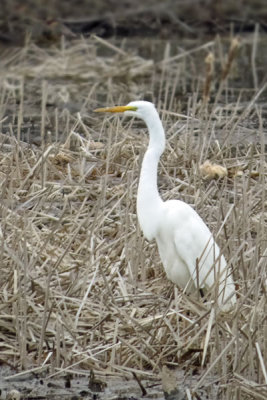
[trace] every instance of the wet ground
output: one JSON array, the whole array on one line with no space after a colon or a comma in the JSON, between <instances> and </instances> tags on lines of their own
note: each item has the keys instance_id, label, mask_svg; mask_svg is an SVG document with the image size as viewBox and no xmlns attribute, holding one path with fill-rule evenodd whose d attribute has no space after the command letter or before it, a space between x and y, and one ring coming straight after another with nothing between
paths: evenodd
<instances>
[{"instance_id":1,"label":"wet ground","mask_svg":"<svg viewBox=\"0 0 267 400\"><path fill-rule=\"evenodd\" d=\"M141 38L148 37L162 39L200 38L204 36L217 34L226 35L230 33L241 34L253 32L255 28L255 24L259 24L261 31L267 31L267 6L264 0L215 1L205 0L168 0L164 1L156 0L149 0L145 2L139 0L133 1L129 0L120 2L113 0L106 1L86 0L62 2L51 0L44 2L40 0L30 0L22 2L18 0L4 0L0 10L0 41L7 44L23 43L26 34L30 35L37 43L50 43L57 39L62 33L71 38L81 34L87 36L93 33L105 38L116 37L137 37L139 44Z\"/></svg>"},{"instance_id":2,"label":"wet ground","mask_svg":"<svg viewBox=\"0 0 267 400\"><path fill-rule=\"evenodd\" d=\"M1 371L4 372L0 377L0 399L3 400L13 398L15 399L17 394L21 393L23 399L52 399L76 400L81 399L104 400L136 400L141 398L145 400L152 399L164 400L162 388L160 383L152 380L141 380L139 384L136 380L132 379L115 378L110 376L95 379L89 371L87 375L76 376L70 373L60 377L56 375L50 378L46 371L42 373L32 373L22 374L11 378L12 373L5 368Z\"/></svg>"},{"instance_id":3,"label":"wet ground","mask_svg":"<svg viewBox=\"0 0 267 400\"><path fill-rule=\"evenodd\" d=\"M57 374L59 373L47 373L46 369L40 368L33 372L21 372L17 374L6 366L0 369L0 400L19 400L19 398L27 400L52 399L76 400L80 399L97 400L150 400L154 399L159 400L188 400L186 390L189 395L189 388L198 382L200 375L196 370L192 373L190 377L185 377L184 371L178 368L174 370L167 370L167 375L162 374L162 379L155 379L155 377L145 378L141 378L134 374L132 378L121 377L107 374L108 375L95 378L93 371L87 371L80 375L71 373ZM217 398L219 391L215 376L210 376L209 380L209 384L212 388L207 395L205 388L198 389L194 398L204 400L213 399ZM175 388L174 390L171 381L173 377L175 380ZM170 386L173 390L169 390Z\"/></svg>"}]
</instances>

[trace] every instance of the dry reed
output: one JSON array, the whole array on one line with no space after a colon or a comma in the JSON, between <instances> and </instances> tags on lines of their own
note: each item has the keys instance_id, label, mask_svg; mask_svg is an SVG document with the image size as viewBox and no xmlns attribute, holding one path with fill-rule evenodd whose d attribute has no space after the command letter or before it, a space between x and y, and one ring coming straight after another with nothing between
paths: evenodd
<instances>
[{"instance_id":1,"label":"dry reed","mask_svg":"<svg viewBox=\"0 0 267 400\"><path fill-rule=\"evenodd\" d=\"M70 43L62 42L59 48L49 49L39 48L28 42L23 49L8 53L1 65L1 158L0 162L1 204L0 361L25 372L46 370L50 377L69 372L80 374L92 369L100 377L106 376L131 377L133 373L142 378L158 379L163 365L183 370L181 380L192 394L204 390L212 396L215 381L218 398L266 398L267 337L266 332L266 176L265 141L262 110L255 92L254 101L248 102L239 96L229 108L222 91L220 101L209 105L209 116L198 111L198 75L194 74L194 56L198 49L174 56L167 47L164 58L157 62L128 54L127 49L94 38ZM205 220L215 235L233 271L239 300L232 312L225 314L185 295L166 279L154 244L144 241L137 223L135 207L136 191L141 160L147 141L143 123L107 117L103 120L90 112L98 105L111 105L142 97L149 93L157 104L167 131L168 144L159 168L159 185L163 198L180 198L193 206ZM198 168L207 159L236 172L216 181L202 179ZM193 92L181 105L177 93ZM203 46L198 50L204 60ZM39 134L41 146L35 146Z\"/></svg>"}]
</instances>

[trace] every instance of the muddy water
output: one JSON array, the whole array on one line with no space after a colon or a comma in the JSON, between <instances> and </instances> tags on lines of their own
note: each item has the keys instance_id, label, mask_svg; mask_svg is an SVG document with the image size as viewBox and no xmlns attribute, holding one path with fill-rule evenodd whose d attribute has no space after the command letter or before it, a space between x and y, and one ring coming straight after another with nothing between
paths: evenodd
<instances>
[{"instance_id":1,"label":"muddy water","mask_svg":"<svg viewBox=\"0 0 267 400\"><path fill-rule=\"evenodd\" d=\"M94 380L88 371L88 376L73 377L69 374L59 378L58 377L50 378L45 371L43 373L27 374L11 377L15 373L5 366L0 369L0 400L11 399L17 400L20 393L23 399L35 399L74 400L82 399L109 400L113 399L122 400L136 400L141 398L144 400L150 400L154 399L163 400L164 397L160 382L155 380L141 380L139 385L136 380L110 377L94 378Z\"/></svg>"}]
</instances>

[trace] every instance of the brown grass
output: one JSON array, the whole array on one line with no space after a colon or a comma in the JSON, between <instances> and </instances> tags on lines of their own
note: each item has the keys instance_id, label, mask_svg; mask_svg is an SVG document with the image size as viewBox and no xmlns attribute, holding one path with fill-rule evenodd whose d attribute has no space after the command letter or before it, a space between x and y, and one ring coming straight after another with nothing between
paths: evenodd
<instances>
[{"instance_id":1,"label":"brown grass","mask_svg":"<svg viewBox=\"0 0 267 400\"><path fill-rule=\"evenodd\" d=\"M215 86L209 88L210 103L204 109L199 101L205 75L205 45L174 55L172 46L167 46L158 61L146 60L113 43L94 38L58 45L51 49L38 48L30 42L22 49L8 51L1 66L1 158L0 162L1 202L0 360L20 371L47 371L49 377L69 372L82 374L91 369L98 375L129 377L135 372L139 377L158 378L163 365L183 370L182 380L193 394L202 390L211 395L216 382L219 399L266 399L267 369L266 292L266 171L263 111L259 101L264 88L244 93L232 87L238 78L238 66L234 78L229 71L218 99L216 88L220 83L219 53L223 47L218 41L210 43L215 59ZM216 236L228 261L232 266L238 294L238 304L230 313L213 312L208 306L185 295L166 279L155 245L144 240L137 223L135 204L140 165L147 141L143 123L109 116L103 118L90 112L97 106L120 104L148 95L158 106L167 132L168 144L159 169L159 185L163 198L179 198L191 204L205 220ZM228 176L218 180L204 180L198 168L207 159L228 169ZM192 379L193 373L198 375L197 381ZM28 136L31 144L24 143Z\"/></svg>"}]
</instances>

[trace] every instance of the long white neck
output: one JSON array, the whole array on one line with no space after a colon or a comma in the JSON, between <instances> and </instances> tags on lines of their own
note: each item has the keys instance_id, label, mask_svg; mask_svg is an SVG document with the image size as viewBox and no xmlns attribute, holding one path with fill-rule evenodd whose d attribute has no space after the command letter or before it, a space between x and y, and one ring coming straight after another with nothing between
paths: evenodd
<instances>
[{"instance_id":1,"label":"long white neck","mask_svg":"<svg viewBox=\"0 0 267 400\"><path fill-rule=\"evenodd\" d=\"M161 211L163 202L158 192L157 177L157 170L160 157L165 148L165 136L163 127L157 112L155 111L154 115L151 115L144 120L148 128L149 134L149 145L144 157L142 164L140 177L137 196L137 210L138 220L145 237L149 240L153 239L155 237L158 228L157 223L159 215Z\"/></svg>"}]
</instances>

